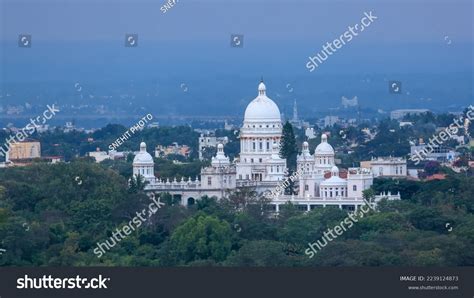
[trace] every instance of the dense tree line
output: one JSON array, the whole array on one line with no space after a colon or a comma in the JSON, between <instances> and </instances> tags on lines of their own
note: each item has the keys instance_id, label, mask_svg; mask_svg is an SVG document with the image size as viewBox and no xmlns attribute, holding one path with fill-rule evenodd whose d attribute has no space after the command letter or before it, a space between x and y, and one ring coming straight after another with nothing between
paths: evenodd
<instances>
[{"instance_id":1,"label":"dense tree line","mask_svg":"<svg viewBox=\"0 0 474 298\"><path fill-rule=\"evenodd\" d=\"M272 216L267 200L251 189L242 189L228 194L227 199L219 200L205 196L189 207L180 206L177 199L165 194L160 197L166 204L144 224L99 258L92 252L97 243L109 238L115 229L127 223L135 214L148 206L150 200L143 190L143 181L128 182L129 176L122 176L112 165L96 164L86 160L79 160L66 164L37 164L27 167L0 169L0 248L6 249L0 257L1 266L266 266L374 266L389 265L424 266L474 266L474 178L451 173L442 181L418 182L403 180L376 180L372 190L376 193L383 191L401 192L402 201L380 202L378 213L372 211L311 258L304 253L309 244L321 238L324 231L335 226L347 217L347 213L337 208L318 208L305 214L289 203L282 207L279 217Z\"/></svg>"}]
</instances>

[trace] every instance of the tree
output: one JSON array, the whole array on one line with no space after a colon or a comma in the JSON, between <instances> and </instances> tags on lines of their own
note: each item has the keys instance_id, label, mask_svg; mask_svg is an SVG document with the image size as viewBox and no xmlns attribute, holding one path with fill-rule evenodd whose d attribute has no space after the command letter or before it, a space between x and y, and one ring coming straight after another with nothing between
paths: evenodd
<instances>
[{"instance_id":1,"label":"tree","mask_svg":"<svg viewBox=\"0 0 474 298\"><path fill-rule=\"evenodd\" d=\"M283 266L291 266L291 259L285 254L285 247L283 243L269 240L255 240L253 241L249 241L244 244L237 253L231 256L226 260L225 265L236 266L268 267Z\"/></svg>"},{"instance_id":2,"label":"tree","mask_svg":"<svg viewBox=\"0 0 474 298\"><path fill-rule=\"evenodd\" d=\"M280 156L285 159L287 164L288 170L286 177L289 184L285 189L285 193L290 195L295 193L296 187L295 181L289 179L293 174L296 170L297 164L296 159L297 161L298 146L297 148L296 140L293 128L290 122L287 121L284 126L282 136L280 150Z\"/></svg>"},{"instance_id":3,"label":"tree","mask_svg":"<svg viewBox=\"0 0 474 298\"><path fill-rule=\"evenodd\" d=\"M215 217L200 214L189 219L176 229L172 235L170 241L170 256L178 264L186 264L193 261L210 259L215 261L220 262L226 259L231 250L232 244L232 231L229 224L225 221L220 220Z\"/></svg>"},{"instance_id":4,"label":"tree","mask_svg":"<svg viewBox=\"0 0 474 298\"><path fill-rule=\"evenodd\" d=\"M280 157L286 159L288 169L291 172L296 170L296 160L298 149L296 142L296 140L293 129L291 123L287 121L283 126L282 137L280 145Z\"/></svg>"},{"instance_id":5,"label":"tree","mask_svg":"<svg viewBox=\"0 0 474 298\"><path fill-rule=\"evenodd\" d=\"M141 191L143 191L143 190L147 183L148 185L148 181L145 181L144 177L141 175L134 175L130 178L129 185L129 193L137 193Z\"/></svg>"},{"instance_id":6,"label":"tree","mask_svg":"<svg viewBox=\"0 0 474 298\"><path fill-rule=\"evenodd\" d=\"M439 162L435 161L428 161L425 165L424 169L426 174L429 176L433 175L439 172L441 168Z\"/></svg>"}]
</instances>

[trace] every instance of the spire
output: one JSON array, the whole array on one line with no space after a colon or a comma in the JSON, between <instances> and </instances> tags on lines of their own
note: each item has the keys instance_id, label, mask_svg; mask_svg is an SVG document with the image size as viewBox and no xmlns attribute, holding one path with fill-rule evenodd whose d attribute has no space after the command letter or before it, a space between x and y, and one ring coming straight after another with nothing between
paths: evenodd
<instances>
[{"instance_id":1,"label":"spire","mask_svg":"<svg viewBox=\"0 0 474 298\"><path fill-rule=\"evenodd\" d=\"M295 98L294 102L293 111L293 121L296 121L294 122L298 121L297 105L296 100Z\"/></svg>"}]
</instances>

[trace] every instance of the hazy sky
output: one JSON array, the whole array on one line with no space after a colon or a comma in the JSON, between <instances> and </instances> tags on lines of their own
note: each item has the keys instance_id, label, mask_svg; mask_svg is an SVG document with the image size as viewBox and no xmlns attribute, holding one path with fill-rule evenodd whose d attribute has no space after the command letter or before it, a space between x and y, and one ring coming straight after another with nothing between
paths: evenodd
<instances>
[{"instance_id":1,"label":"hazy sky","mask_svg":"<svg viewBox=\"0 0 474 298\"><path fill-rule=\"evenodd\" d=\"M149 40L198 40L223 40L227 43L231 33L243 33L247 43L258 40L278 40L285 42L318 38L332 40L345 31L349 25L359 22L365 11L372 11L378 18L375 24L359 38L361 42L393 43L406 42L443 42L446 35L454 42L471 42L473 38L473 9L471 0L396 0L359 1L353 0L339 1L335 0L325 1L315 0L309 1L291 0L283 1L265 0L241 1L179 0L171 10L164 14L160 10L165 0L146 1L128 0L58 0L54 1L36 0L0 0L2 15L1 39L16 41L19 33L31 33L35 41L46 40L58 41L63 40L79 41L86 40L99 40L122 41L124 33L131 32L139 34L139 39L145 42Z\"/></svg>"},{"instance_id":2,"label":"hazy sky","mask_svg":"<svg viewBox=\"0 0 474 298\"><path fill-rule=\"evenodd\" d=\"M160 9L166 1L114 0L0 0L0 88L17 95L16 102L38 102L30 97L42 94L42 99L64 103L66 98L77 93L73 87L79 81L87 92L107 94L114 92L140 94L135 103L160 113L194 113L196 104L208 113L240 113L254 96L259 79L264 76L271 97L276 100L282 110L290 113L294 99L298 100L303 115L338 105L341 96L358 97L362 106L384 109L426 107L442 109L453 104L452 110L473 102L473 0L379 0L371 1L305 0L239 0L180 0L165 14ZM320 51L323 45L334 40L364 17L364 12L371 12L377 19L313 72L309 72L306 66L309 58ZM403 82L404 96L395 97L388 93L387 84L391 79ZM230 34L244 34L244 48L234 48L230 46ZM18 47L18 34L32 34L32 48ZM125 33L138 34L138 48L125 47ZM190 88L185 94L180 88L184 82ZM152 102L144 95L157 93ZM295 88L293 93L288 93L288 84Z\"/></svg>"}]
</instances>

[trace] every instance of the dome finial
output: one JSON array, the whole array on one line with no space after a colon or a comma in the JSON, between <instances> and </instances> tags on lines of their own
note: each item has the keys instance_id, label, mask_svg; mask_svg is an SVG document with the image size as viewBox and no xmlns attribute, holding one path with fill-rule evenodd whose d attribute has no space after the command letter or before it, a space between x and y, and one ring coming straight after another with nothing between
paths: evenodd
<instances>
[{"instance_id":1,"label":"dome finial","mask_svg":"<svg viewBox=\"0 0 474 298\"><path fill-rule=\"evenodd\" d=\"M265 82L264 81L263 78L263 74L261 77L261 83Z\"/></svg>"},{"instance_id":2,"label":"dome finial","mask_svg":"<svg viewBox=\"0 0 474 298\"><path fill-rule=\"evenodd\" d=\"M258 92L259 96L262 95L266 95L266 87L264 83L263 82L263 76L262 79L258 87Z\"/></svg>"},{"instance_id":3,"label":"dome finial","mask_svg":"<svg viewBox=\"0 0 474 298\"><path fill-rule=\"evenodd\" d=\"M324 132L321 136L321 142L323 143L327 142L328 137L327 136Z\"/></svg>"}]
</instances>

